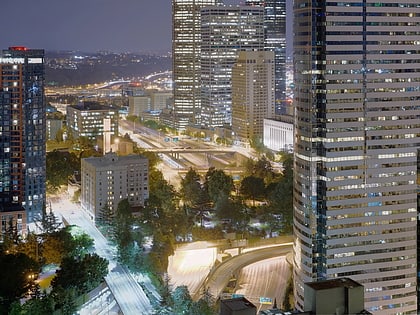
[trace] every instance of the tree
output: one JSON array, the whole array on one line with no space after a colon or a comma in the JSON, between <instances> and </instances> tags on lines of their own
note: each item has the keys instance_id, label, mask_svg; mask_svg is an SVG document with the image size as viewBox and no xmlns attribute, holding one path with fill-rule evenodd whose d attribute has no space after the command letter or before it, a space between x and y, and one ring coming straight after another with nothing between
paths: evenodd
<instances>
[{"instance_id":1,"label":"tree","mask_svg":"<svg viewBox=\"0 0 420 315\"><path fill-rule=\"evenodd\" d=\"M123 262L127 263L130 258L130 251L133 244L133 239L131 231L132 229L132 216L131 209L129 204L128 199L122 199L118 204L117 209L115 215L115 228L114 235L117 246L119 253L120 258Z\"/></svg>"},{"instance_id":2,"label":"tree","mask_svg":"<svg viewBox=\"0 0 420 315\"><path fill-rule=\"evenodd\" d=\"M172 305L172 297L171 293L172 289L170 283L170 278L168 274L168 273L165 272L163 278L163 282L160 288L161 304L167 306Z\"/></svg>"},{"instance_id":3,"label":"tree","mask_svg":"<svg viewBox=\"0 0 420 315\"><path fill-rule=\"evenodd\" d=\"M80 171L80 160L76 154L72 153L54 150L54 151L47 152L46 159L46 182L50 190L56 191L61 185L67 184L68 178L73 175L75 171Z\"/></svg>"},{"instance_id":4,"label":"tree","mask_svg":"<svg viewBox=\"0 0 420 315\"><path fill-rule=\"evenodd\" d=\"M26 237L26 238L22 240L23 241L19 243L17 247L17 251L26 255L32 259L37 262L39 262L40 258L40 251L39 253L40 245L40 240L42 239L35 234L30 232Z\"/></svg>"},{"instance_id":5,"label":"tree","mask_svg":"<svg viewBox=\"0 0 420 315\"><path fill-rule=\"evenodd\" d=\"M172 294L173 306L172 304L173 309L176 314L189 314L191 306L192 306L192 299L188 290L187 286L184 285L176 287Z\"/></svg>"},{"instance_id":6,"label":"tree","mask_svg":"<svg viewBox=\"0 0 420 315\"><path fill-rule=\"evenodd\" d=\"M41 246L41 252L43 260L45 264L52 264L50 263L60 264L64 257L76 255L80 255L80 248L77 247L81 244L72 236L71 231L72 226L68 226L50 234L45 234L42 236L43 240ZM84 240L83 246L89 246L89 241Z\"/></svg>"},{"instance_id":7,"label":"tree","mask_svg":"<svg viewBox=\"0 0 420 315\"><path fill-rule=\"evenodd\" d=\"M263 156L258 159L259 160L254 161L253 159L249 158L244 162L245 174L245 176L254 176L263 179L266 184L270 184L271 182L275 181L276 177L272 166L270 161L264 156Z\"/></svg>"},{"instance_id":8,"label":"tree","mask_svg":"<svg viewBox=\"0 0 420 315\"><path fill-rule=\"evenodd\" d=\"M283 218L283 227L286 232L292 232L293 220L293 160L291 155L287 155L283 162L283 175L278 182L271 187L267 197L268 202L273 214L281 214Z\"/></svg>"},{"instance_id":9,"label":"tree","mask_svg":"<svg viewBox=\"0 0 420 315\"><path fill-rule=\"evenodd\" d=\"M14 221L12 217L11 216L7 222L7 223L5 232L1 235L3 239L2 240L2 250L7 251L15 253L16 251L16 247L20 244L21 240L21 236L18 231L17 224L18 223Z\"/></svg>"},{"instance_id":10,"label":"tree","mask_svg":"<svg viewBox=\"0 0 420 315\"><path fill-rule=\"evenodd\" d=\"M250 199L253 201L253 206L255 206L255 200L264 196L265 192L265 186L264 181L262 178L254 176L249 176L242 179L240 187L240 192L245 198Z\"/></svg>"},{"instance_id":11,"label":"tree","mask_svg":"<svg viewBox=\"0 0 420 315\"><path fill-rule=\"evenodd\" d=\"M41 218L35 220L35 223L37 227L41 230L41 233L46 234L51 234L58 231L61 225L61 223L52 211L51 206L49 211L46 210L46 206L44 205L42 210L41 217Z\"/></svg>"},{"instance_id":12,"label":"tree","mask_svg":"<svg viewBox=\"0 0 420 315\"><path fill-rule=\"evenodd\" d=\"M205 299L203 298L202 298L197 301L192 303L191 307L190 308L189 314L192 315L200 314L201 315L212 315L216 314L216 311L214 306Z\"/></svg>"},{"instance_id":13,"label":"tree","mask_svg":"<svg viewBox=\"0 0 420 315\"><path fill-rule=\"evenodd\" d=\"M230 195L234 188L233 179L229 176L222 170L218 170L212 167L207 171L205 178L205 183L204 185L207 192L211 201L215 204L220 200L227 199L231 196Z\"/></svg>"},{"instance_id":14,"label":"tree","mask_svg":"<svg viewBox=\"0 0 420 315\"><path fill-rule=\"evenodd\" d=\"M60 269L56 272L56 276L52 281L53 290L59 287L66 289L70 287L78 288L75 293L79 295L89 291L96 287L101 283L108 272L108 261L96 254L88 254L83 257L84 258L78 259L71 257L67 257L63 259Z\"/></svg>"},{"instance_id":15,"label":"tree","mask_svg":"<svg viewBox=\"0 0 420 315\"><path fill-rule=\"evenodd\" d=\"M110 236L110 234L115 226L114 218L115 216L113 209L107 204L105 204L100 210L97 217L96 218L96 225L100 228L102 232L106 234L106 236Z\"/></svg>"},{"instance_id":16,"label":"tree","mask_svg":"<svg viewBox=\"0 0 420 315\"><path fill-rule=\"evenodd\" d=\"M11 304L25 295L34 285L35 274L39 273L39 264L35 261L23 253L9 254L0 253L0 268L3 272L1 277L0 286L0 309L8 310Z\"/></svg>"},{"instance_id":17,"label":"tree","mask_svg":"<svg viewBox=\"0 0 420 315\"><path fill-rule=\"evenodd\" d=\"M194 207L203 202L204 195L201 183L199 174L192 168L190 168L183 179L181 181L181 187L180 192L185 205L191 208Z\"/></svg>"},{"instance_id":18,"label":"tree","mask_svg":"<svg viewBox=\"0 0 420 315\"><path fill-rule=\"evenodd\" d=\"M82 257L88 254L92 249L94 245L94 241L88 234L84 233L76 235L73 236L73 241L74 245L72 246L74 249L72 253L70 253L71 256L76 257Z\"/></svg>"}]
</instances>

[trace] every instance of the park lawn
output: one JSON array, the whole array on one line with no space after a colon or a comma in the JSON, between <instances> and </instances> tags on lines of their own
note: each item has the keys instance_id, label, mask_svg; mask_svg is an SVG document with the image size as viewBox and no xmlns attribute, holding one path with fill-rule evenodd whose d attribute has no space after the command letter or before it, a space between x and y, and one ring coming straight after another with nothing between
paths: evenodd
<instances>
[{"instance_id":1,"label":"park lawn","mask_svg":"<svg viewBox=\"0 0 420 315\"><path fill-rule=\"evenodd\" d=\"M41 291L49 289L51 285L51 282L56 275L54 274L52 274L48 276L40 280L39 279L39 284Z\"/></svg>"}]
</instances>

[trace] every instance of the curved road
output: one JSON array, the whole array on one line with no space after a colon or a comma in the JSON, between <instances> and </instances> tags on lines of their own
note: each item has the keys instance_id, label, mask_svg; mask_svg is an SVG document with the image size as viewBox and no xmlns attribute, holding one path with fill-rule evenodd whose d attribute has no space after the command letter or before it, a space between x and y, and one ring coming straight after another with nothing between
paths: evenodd
<instances>
[{"instance_id":1,"label":"curved road","mask_svg":"<svg viewBox=\"0 0 420 315\"><path fill-rule=\"evenodd\" d=\"M213 297L218 298L228 283L231 276L244 267L257 261L271 258L279 256L286 255L292 251L292 243L285 243L282 244L251 251L245 253L231 258L213 269L203 284L202 288L207 288L209 292ZM199 294L204 290L198 290ZM197 294L194 298L198 298Z\"/></svg>"}]
</instances>

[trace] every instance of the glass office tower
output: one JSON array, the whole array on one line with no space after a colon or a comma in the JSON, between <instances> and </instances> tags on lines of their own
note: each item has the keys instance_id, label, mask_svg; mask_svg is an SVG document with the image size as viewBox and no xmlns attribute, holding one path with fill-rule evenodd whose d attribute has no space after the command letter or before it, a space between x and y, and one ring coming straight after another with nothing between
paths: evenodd
<instances>
[{"instance_id":1,"label":"glass office tower","mask_svg":"<svg viewBox=\"0 0 420 315\"><path fill-rule=\"evenodd\" d=\"M250 6L259 6L264 7L264 32L265 42L264 46L265 50L273 51L275 58L275 90L276 110L278 114L286 114L286 54L286 0L246 0L245 3Z\"/></svg>"},{"instance_id":2,"label":"glass office tower","mask_svg":"<svg viewBox=\"0 0 420 315\"><path fill-rule=\"evenodd\" d=\"M232 121L232 69L237 60L240 51L255 51L264 49L263 9L259 7L239 6L214 6L212 7L207 7L201 10L201 105L201 125L207 128L211 128L231 125Z\"/></svg>"},{"instance_id":3,"label":"glass office tower","mask_svg":"<svg viewBox=\"0 0 420 315\"><path fill-rule=\"evenodd\" d=\"M46 109L44 95L44 50L28 49L24 47L11 47L0 52L0 214L1 218L0 225L2 233L12 223L16 226L19 232L25 234L26 222L32 222L41 212L45 205L46 181Z\"/></svg>"},{"instance_id":4,"label":"glass office tower","mask_svg":"<svg viewBox=\"0 0 420 315\"><path fill-rule=\"evenodd\" d=\"M200 74L200 65L201 51L200 47L201 39L201 22L200 9L206 6L219 4L219 0L172 0L172 16L173 28L172 43L173 65L174 101L172 113L172 121L173 127L180 130L184 130L188 124L197 125L200 120L201 103Z\"/></svg>"},{"instance_id":5,"label":"glass office tower","mask_svg":"<svg viewBox=\"0 0 420 315\"><path fill-rule=\"evenodd\" d=\"M304 309L304 283L317 280L348 277L365 286L365 309L376 314L417 314L416 282L417 150L419 146L420 118L420 2L412 0L400 2L390 0L376 1L371 0L319 1L294 0L295 125L294 204L294 288L296 308Z\"/></svg>"}]
</instances>

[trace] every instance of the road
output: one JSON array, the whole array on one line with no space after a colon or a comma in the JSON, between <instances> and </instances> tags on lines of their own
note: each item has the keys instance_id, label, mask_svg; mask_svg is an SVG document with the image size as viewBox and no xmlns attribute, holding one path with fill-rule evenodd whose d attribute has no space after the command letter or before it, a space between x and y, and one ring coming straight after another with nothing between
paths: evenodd
<instances>
[{"instance_id":1,"label":"road","mask_svg":"<svg viewBox=\"0 0 420 315\"><path fill-rule=\"evenodd\" d=\"M260 303L260 297L270 298L273 304L276 299L278 305L280 306L284 300L288 282L292 275L291 266L289 262L288 263L285 255L278 257L262 260L247 266L238 272L237 279L236 288L234 291L235 294L242 294L258 308L258 312L261 310L272 308L273 305Z\"/></svg>"},{"instance_id":2,"label":"road","mask_svg":"<svg viewBox=\"0 0 420 315\"><path fill-rule=\"evenodd\" d=\"M213 266L217 257L217 248L211 242L199 241L200 242L189 243L179 246L175 251L174 255L169 257L168 272L173 289L179 286L184 285L188 287L189 291L192 296L200 293L199 290Z\"/></svg>"},{"instance_id":3,"label":"road","mask_svg":"<svg viewBox=\"0 0 420 315\"><path fill-rule=\"evenodd\" d=\"M212 270L202 288L207 288L210 294L215 297L219 297L228 283L230 278L234 275L237 275L240 270L246 266L262 260L288 255L292 250L292 242L263 248L247 252L241 255L235 256L231 258Z\"/></svg>"},{"instance_id":4,"label":"road","mask_svg":"<svg viewBox=\"0 0 420 315\"><path fill-rule=\"evenodd\" d=\"M78 205L73 203L68 198L66 194L60 197L50 198L52 208L54 213L61 216L66 221L70 224L78 226L94 239L95 252L100 256L109 260L109 272L105 280L120 308L122 313L126 315L137 314L152 314L152 307L150 301L141 287L131 274L116 261L116 250L105 238L94 225L85 212Z\"/></svg>"}]
</instances>

